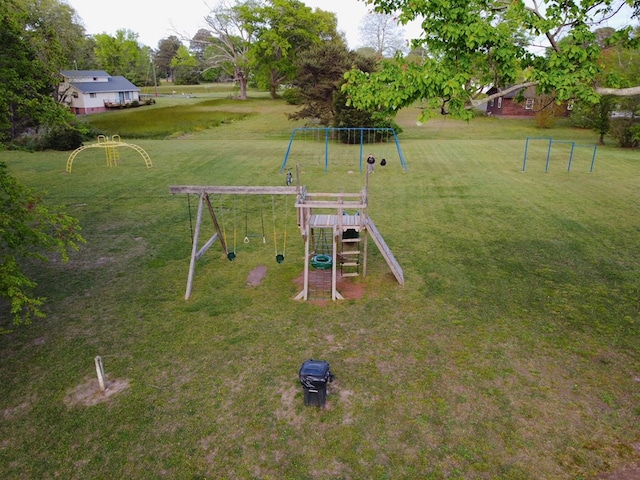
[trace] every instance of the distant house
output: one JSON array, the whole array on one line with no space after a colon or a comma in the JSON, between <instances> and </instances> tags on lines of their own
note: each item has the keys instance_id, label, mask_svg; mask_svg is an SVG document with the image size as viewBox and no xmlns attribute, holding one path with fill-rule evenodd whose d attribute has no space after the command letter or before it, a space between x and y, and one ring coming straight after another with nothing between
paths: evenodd
<instances>
[{"instance_id":1,"label":"distant house","mask_svg":"<svg viewBox=\"0 0 640 480\"><path fill-rule=\"evenodd\" d=\"M60 72L63 78L59 86L59 96L69 107L72 113L79 114L91 114L105 111L110 108L117 108L134 105L140 102L139 94L141 90L123 76L112 76L102 70L65 70Z\"/></svg>"},{"instance_id":2,"label":"distant house","mask_svg":"<svg viewBox=\"0 0 640 480\"><path fill-rule=\"evenodd\" d=\"M551 98L547 100L536 94L535 87L529 87L523 91L523 100L518 101L519 91L514 91L489 101L486 108L487 115L503 117L534 117L541 109L553 107L560 111L562 116L568 116L572 108L572 103L565 102L562 106L557 106ZM495 87L492 87L486 94L493 95L500 91Z\"/></svg>"}]
</instances>

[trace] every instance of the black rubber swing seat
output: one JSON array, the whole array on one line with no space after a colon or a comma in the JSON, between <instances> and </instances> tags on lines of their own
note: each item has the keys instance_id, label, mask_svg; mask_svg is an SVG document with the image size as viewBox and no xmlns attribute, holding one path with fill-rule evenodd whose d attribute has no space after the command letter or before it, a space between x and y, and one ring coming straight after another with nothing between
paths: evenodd
<instances>
[{"instance_id":1,"label":"black rubber swing seat","mask_svg":"<svg viewBox=\"0 0 640 480\"><path fill-rule=\"evenodd\" d=\"M328 269L332 267L332 257L329 255L321 254L313 256L311 260L311 264L314 268L319 269Z\"/></svg>"},{"instance_id":2,"label":"black rubber swing seat","mask_svg":"<svg viewBox=\"0 0 640 480\"><path fill-rule=\"evenodd\" d=\"M280 254L276 255L276 262L280 264L281 263L283 263L285 258L283 254Z\"/></svg>"},{"instance_id":3,"label":"black rubber swing seat","mask_svg":"<svg viewBox=\"0 0 640 480\"><path fill-rule=\"evenodd\" d=\"M229 252L227 255L228 260L230 261L234 261L236 257L236 253L234 252Z\"/></svg>"}]
</instances>

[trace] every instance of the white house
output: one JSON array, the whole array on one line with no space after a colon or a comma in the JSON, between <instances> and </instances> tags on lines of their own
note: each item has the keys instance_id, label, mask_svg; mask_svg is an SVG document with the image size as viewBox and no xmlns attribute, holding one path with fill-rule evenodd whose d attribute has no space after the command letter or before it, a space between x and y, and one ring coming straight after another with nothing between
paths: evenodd
<instances>
[{"instance_id":1,"label":"white house","mask_svg":"<svg viewBox=\"0 0 640 480\"><path fill-rule=\"evenodd\" d=\"M139 93L141 89L122 76L112 76L102 70L64 70L60 72L63 78L59 86L59 96L69 107L72 113L79 114L88 114L102 112L108 109L131 105L135 102L140 102Z\"/></svg>"}]
</instances>

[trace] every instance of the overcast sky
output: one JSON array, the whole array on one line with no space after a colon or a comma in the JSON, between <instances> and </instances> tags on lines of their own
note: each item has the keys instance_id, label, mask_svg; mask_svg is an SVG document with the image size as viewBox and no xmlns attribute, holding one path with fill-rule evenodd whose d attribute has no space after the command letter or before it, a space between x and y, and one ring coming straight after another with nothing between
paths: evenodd
<instances>
[{"instance_id":1,"label":"overcast sky","mask_svg":"<svg viewBox=\"0 0 640 480\"><path fill-rule=\"evenodd\" d=\"M76 10L88 34L106 33L113 36L118 29L128 29L138 34L138 40L143 44L155 49L161 39L174 35L190 38L201 28L206 26L204 19L210 11L208 5L216 5L218 0L181 0L177 2L162 2L158 0L111 0L104 2L93 0L65 0L68 4ZM346 34L349 47L356 50L360 45L360 41L358 28L362 18L368 11L364 2L356 0L302 0L308 6L336 13L338 20L338 29ZM406 34L412 34L416 36L419 31L417 27L402 27Z\"/></svg>"}]
</instances>

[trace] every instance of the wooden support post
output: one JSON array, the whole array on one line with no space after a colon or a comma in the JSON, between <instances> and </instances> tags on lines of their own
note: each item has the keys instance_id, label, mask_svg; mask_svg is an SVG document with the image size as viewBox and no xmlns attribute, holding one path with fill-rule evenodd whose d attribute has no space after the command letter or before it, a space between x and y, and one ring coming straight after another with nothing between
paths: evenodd
<instances>
[{"instance_id":1,"label":"wooden support post","mask_svg":"<svg viewBox=\"0 0 640 480\"><path fill-rule=\"evenodd\" d=\"M208 195L206 192L202 195L204 196L211 216L217 233L224 251L228 255L228 251L225 238L221 230L216 216Z\"/></svg>"},{"instance_id":2,"label":"wooden support post","mask_svg":"<svg viewBox=\"0 0 640 480\"><path fill-rule=\"evenodd\" d=\"M305 260L304 262L303 285L303 290L294 298L297 300L302 300L306 301L308 297L309 268L310 246L310 233L308 228L303 236L305 243L305 252L304 256Z\"/></svg>"},{"instance_id":3,"label":"wooden support post","mask_svg":"<svg viewBox=\"0 0 640 480\"><path fill-rule=\"evenodd\" d=\"M96 356L95 361L96 371L100 388L101 391L104 392L106 391L105 375L102 360L100 356Z\"/></svg>"},{"instance_id":4,"label":"wooden support post","mask_svg":"<svg viewBox=\"0 0 640 480\"><path fill-rule=\"evenodd\" d=\"M332 300L342 300L345 298L337 291L337 266L338 262L337 259L337 242L338 236L334 230L333 234L332 267Z\"/></svg>"},{"instance_id":5,"label":"wooden support post","mask_svg":"<svg viewBox=\"0 0 640 480\"><path fill-rule=\"evenodd\" d=\"M191 257L186 290L185 295L185 300L189 299L191 292L195 268L195 265L198 248L197 248L201 225L204 201L204 197L205 193L199 196L199 203L198 207L196 225L194 234L193 238L192 253Z\"/></svg>"}]
</instances>

